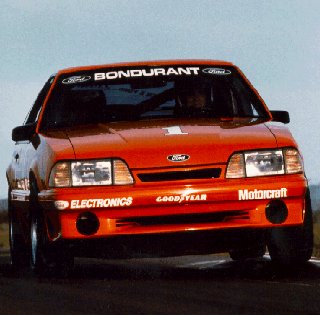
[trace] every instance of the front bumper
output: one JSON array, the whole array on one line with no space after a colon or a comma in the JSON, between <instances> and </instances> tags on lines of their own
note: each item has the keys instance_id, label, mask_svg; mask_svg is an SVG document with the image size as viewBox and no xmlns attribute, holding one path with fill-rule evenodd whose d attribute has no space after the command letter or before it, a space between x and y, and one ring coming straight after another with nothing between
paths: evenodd
<instances>
[{"instance_id":1,"label":"front bumper","mask_svg":"<svg viewBox=\"0 0 320 315\"><path fill-rule=\"evenodd\" d=\"M306 179L302 174L268 177L226 180L218 180L214 185L199 181L196 185L170 183L166 185L162 184L102 187L65 188L41 191L39 195L39 202L44 210L50 239L72 239L105 238L118 235L128 235L151 234L194 231L204 231L235 228L267 228L277 226L302 224L305 204L304 202L307 185ZM287 209L287 215L282 223L271 223L266 214L266 208L272 200L281 200ZM91 218L97 218L97 229L92 233L84 233L79 230L79 220L85 219L88 213Z\"/></svg>"}]
</instances>

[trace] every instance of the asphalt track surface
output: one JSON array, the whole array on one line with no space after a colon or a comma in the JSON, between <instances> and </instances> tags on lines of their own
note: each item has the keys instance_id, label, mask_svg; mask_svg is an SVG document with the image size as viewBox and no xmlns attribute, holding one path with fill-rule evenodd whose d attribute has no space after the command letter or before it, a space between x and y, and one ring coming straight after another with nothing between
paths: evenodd
<instances>
[{"instance_id":1,"label":"asphalt track surface","mask_svg":"<svg viewBox=\"0 0 320 315\"><path fill-rule=\"evenodd\" d=\"M224 255L189 256L164 259L164 258L117 260L77 259L74 271L66 278L49 277L36 278L27 271L16 273L10 267L8 254L2 253L0 257L0 315L29 314L35 315L56 314L149 314L286 314L320 314L320 260L313 259L303 266L286 268L275 266L267 256L261 259L234 262Z\"/></svg>"}]
</instances>

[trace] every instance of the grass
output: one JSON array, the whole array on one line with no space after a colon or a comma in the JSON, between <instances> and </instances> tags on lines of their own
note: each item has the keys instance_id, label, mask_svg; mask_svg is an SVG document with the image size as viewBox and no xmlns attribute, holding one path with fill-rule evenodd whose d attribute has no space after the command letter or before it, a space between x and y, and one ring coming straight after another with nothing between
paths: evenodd
<instances>
[{"instance_id":1,"label":"grass","mask_svg":"<svg viewBox=\"0 0 320 315\"><path fill-rule=\"evenodd\" d=\"M4 249L5 250L9 249L8 230L8 221L7 212L5 211L0 211L0 250Z\"/></svg>"},{"instance_id":2,"label":"grass","mask_svg":"<svg viewBox=\"0 0 320 315\"><path fill-rule=\"evenodd\" d=\"M314 238L314 246L313 255L316 257L320 257L320 222L315 222L313 226Z\"/></svg>"},{"instance_id":3,"label":"grass","mask_svg":"<svg viewBox=\"0 0 320 315\"><path fill-rule=\"evenodd\" d=\"M5 223L9 222L8 221L8 216L7 211L0 211L0 224Z\"/></svg>"},{"instance_id":4,"label":"grass","mask_svg":"<svg viewBox=\"0 0 320 315\"><path fill-rule=\"evenodd\" d=\"M3 250L8 250L9 248L8 231L8 224L6 223L0 223L0 251Z\"/></svg>"}]
</instances>

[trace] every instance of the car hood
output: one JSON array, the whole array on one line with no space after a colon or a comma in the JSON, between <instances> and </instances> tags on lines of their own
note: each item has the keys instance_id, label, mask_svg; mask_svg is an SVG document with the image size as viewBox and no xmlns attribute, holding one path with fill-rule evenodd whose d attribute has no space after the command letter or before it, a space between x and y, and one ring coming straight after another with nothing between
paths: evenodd
<instances>
[{"instance_id":1,"label":"car hood","mask_svg":"<svg viewBox=\"0 0 320 315\"><path fill-rule=\"evenodd\" d=\"M189 121L167 120L102 124L74 129L68 129L67 134L77 159L95 159L117 157L126 161L130 168L143 168L164 167L188 165L202 165L227 162L231 154L236 151L277 147L277 138L271 127L262 122L245 119L239 120L199 120ZM187 155L191 158L185 161L174 163L167 158L175 154ZM282 136L282 142L288 145L290 137L277 128L277 133Z\"/></svg>"}]
</instances>

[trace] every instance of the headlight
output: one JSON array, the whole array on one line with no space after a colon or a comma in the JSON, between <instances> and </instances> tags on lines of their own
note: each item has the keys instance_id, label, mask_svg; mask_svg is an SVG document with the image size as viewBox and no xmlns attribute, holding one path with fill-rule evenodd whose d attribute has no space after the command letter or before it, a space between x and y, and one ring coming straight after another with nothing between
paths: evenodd
<instances>
[{"instance_id":1,"label":"headlight","mask_svg":"<svg viewBox=\"0 0 320 315\"><path fill-rule=\"evenodd\" d=\"M75 186L101 185L112 185L112 169L111 165L112 165L110 160L104 161L100 161L93 161L71 162L71 169L72 185Z\"/></svg>"},{"instance_id":2,"label":"headlight","mask_svg":"<svg viewBox=\"0 0 320 315\"><path fill-rule=\"evenodd\" d=\"M294 174L303 172L303 164L299 152L293 148L283 148L285 149L240 152L232 155L227 166L226 178L237 178L250 177L265 176L285 174Z\"/></svg>"},{"instance_id":3,"label":"headlight","mask_svg":"<svg viewBox=\"0 0 320 315\"><path fill-rule=\"evenodd\" d=\"M246 176L251 177L269 175L275 175L284 174L284 168L283 155L282 150L278 150L274 151L263 151L244 153L245 164Z\"/></svg>"},{"instance_id":4,"label":"headlight","mask_svg":"<svg viewBox=\"0 0 320 315\"><path fill-rule=\"evenodd\" d=\"M50 175L49 183L50 187L60 187L83 186L106 185L128 185L133 183L133 179L127 165L122 160L116 159L108 159L104 160L94 160L82 161L62 162L58 162L53 168Z\"/></svg>"}]
</instances>

